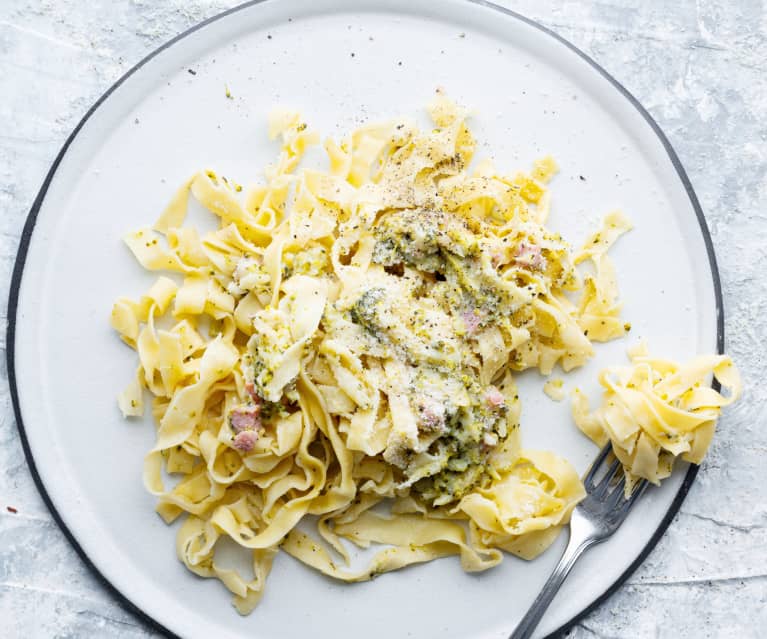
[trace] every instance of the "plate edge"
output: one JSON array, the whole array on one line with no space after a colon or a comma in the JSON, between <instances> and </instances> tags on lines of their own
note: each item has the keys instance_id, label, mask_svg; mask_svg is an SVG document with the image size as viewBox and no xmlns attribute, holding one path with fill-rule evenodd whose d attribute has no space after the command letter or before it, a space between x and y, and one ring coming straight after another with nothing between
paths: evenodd
<instances>
[{"instance_id":1,"label":"plate edge","mask_svg":"<svg viewBox=\"0 0 767 639\"><path fill-rule=\"evenodd\" d=\"M50 168L33 203L23 227L11 278L7 311L6 346L6 362L9 386L17 428L30 473L43 501L66 538L89 569L123 607L153 628L172 638L179 637L143 611L105 577L93 563L64 522L52 501L38 472L25 431L19 401L15 370L15 340L18 297L28 250L38 214L48 189L62 160L78 133L102 103L131 76L157 55L182 39L216 21L244 9L270 1L266 0L250 0L208 18L170 39L141 59L104 92L88 110L65 141ZM719 272L711 235L702 208L692 185L672 145L653 117L623 85L587 54L551 29L515 11L486 0L464 0L468 3L499 12L520 21L550 36L576 54L619 91L640 114L661 142L683 186L695 213L702 234L712 276L717 317L717 352L723 354L725 341L723 300ZM691 464L669 509L656 530L635 560L609 587L586 608L548 635L546 639L556 639L603 603L620 588L652 551L677 514L693 483L700 467Z\"/></svg>"}]
</instances>

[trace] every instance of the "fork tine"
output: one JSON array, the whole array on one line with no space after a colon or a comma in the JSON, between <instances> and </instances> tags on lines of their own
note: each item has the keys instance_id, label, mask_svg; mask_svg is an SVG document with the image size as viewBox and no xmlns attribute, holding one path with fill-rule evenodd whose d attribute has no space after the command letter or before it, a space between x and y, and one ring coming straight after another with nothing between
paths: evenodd
<instances>
[{"instance_id":1,"label":"fork tine","mask_svg":"<svg viewBox=\"0 0 767 639\"><path fill-rule=\"evenodd\" d=\"M625 473L618 483L613 489L605 503L606 507L611 510L617 507L623 498L624 496L624 489L626 481Z\"/></svg>"},{"instance_id":2,"label":"fork tine","mask_svg":"<svg viewBox=\"0 0 767 639\"><path fill-rule=\"evenodd\" d=\"M591 495L596 498L601 499L607 494L611 481L613 480L618 469L621 465L617 458L610 466L606 474L596 487L591 491Z\"/></svg>"},{"instance_id":3,"label":"fork tine","mask_svg":"<svg viewBox=\"0 0 767 639\"><path fill-rule=\"evenodd\" d=\"M612 462L605 477L601 478L597 486L593 486L597 470L602 469L611 447L609 445L602 449L584 479L587 494L576 506L572 512L573 516L570 522L570 538L564 553L555 569L531 607L517 626L510 639L528 639L531 635L577 559L585 549L610 537L623 523L630 509L646 488L647 480L642 480L634 486L629 498L624 503L620 503L624 495L624 487L631 476L625 471L617 478L616 473L621 464L617 458ZM613 487L608 494L612 483Z\"/></svg>"},{"instance_id":4,"label":"fork tine","mask_svg":"<svg viewBox=\"0 0 767 639\"><path fill-rule=\"evenodd\" d=\"M584 481L587 491L591 492L594 488L593 480L597 471L602 465L607 456L611 450L611 442L608 442L601 450L599 454L592 464L588 473Z\"/></svg>"},{"instance_id":5,"label":"fork tine","mask_svg":"<svg viewBox=\"0 0 767 639\"><path fill-rule=\"evenodd\" d=\"M632 506L645 490L649 482L643 479L636 485L630 497L624 502L619 511L621 516L625 517Z\"/></svg>"}]
</instances>

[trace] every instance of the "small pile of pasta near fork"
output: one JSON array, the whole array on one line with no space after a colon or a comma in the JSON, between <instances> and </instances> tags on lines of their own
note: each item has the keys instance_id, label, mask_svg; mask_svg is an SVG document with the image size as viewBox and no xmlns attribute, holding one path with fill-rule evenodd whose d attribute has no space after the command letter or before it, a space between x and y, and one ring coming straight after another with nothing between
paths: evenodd
<instances>
[{"instance_id":1,"label":"small pile of pasta near fork","mask_svg":"<svg viewBox=\"0 0 767 639\"><path fill-rule=\"evenodd\" d=\"M598 379L604 390L601 406L590 412L588 399L578 388L573 391L572 415L577 426L600 447L611 441L613 452L622 465L626 479L625 494L629 497L640 479L644 479L656 485L670 475L677 457L697 465L701 463L711 443L722 408L731 404L740 397L742 386L739 374L730 357L723 355L700 356L683 365L675 362L649 356L646 345L641 343L629 350L630 366L604 368ZM708 385L712 375L726 391L727 396Z\"/></svg>"},{"instance_id":2,"label":"small pile of pasta near fork","mask_svg":"<svg viewBox=\"0 0 767 639\"><path fill-rule=\"evenodd\" d=\"M118 399L124 416L144 415L144 389L152 393L151 412L158 425L156 443L145 459L144 481L166 523L183 517L177 538L177 555L197 576L219 578L233 594L237 611L249 613L261 598L272 561L279 549L330 577L346 581L364 581L383 572L448 555L458 555L465 571L480 571L499 564L504 550L529 560L545 550L585 492L571 463L553 453L522 449L519 435L520 407L513 373L533 367L548 375L558 363L565 371L584 364L593 354L592 342L624 336L614 269L606 251L631 225L621 213L610 213L582 250L573 254L561 237L545 228L550 199L546 184L557 169L550 157L536 162L531 173L501 174L487 161L468 169L476 147L463 110L439 95L429 110L434 126L424 132L407 120L361 127L339 143L326 139L328 170L297 169L306 149L320 141L295 112L280 112L270 119L270 137L283 140L278 160L265 170L265 183L247 188L208 169L184 183L154 226L127 235L126 243L144 269L165 272L140 300L117 299L111 324L139 356L135 379ZM224 536L252 552L252 578L216 562L217 542ZM190 194L219 220L219 229L203 235L185 222ZM385 545L362 569L351 568L348 542L360 547ZM297 526L309 516L317 524L312 535ZM583 261L593 266L585 276L575 267ZM163 471L177 480L166 487Z\"/></svg>"}]
</instances>

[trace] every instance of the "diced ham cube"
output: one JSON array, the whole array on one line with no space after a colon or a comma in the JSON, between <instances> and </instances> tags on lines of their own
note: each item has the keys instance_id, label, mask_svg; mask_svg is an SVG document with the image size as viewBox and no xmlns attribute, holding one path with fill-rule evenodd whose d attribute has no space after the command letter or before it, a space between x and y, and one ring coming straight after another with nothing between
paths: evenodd
<instances>
[{"instance_id":1,"label":"diced ham cube","mask_svg":"<svg viewBox=\"0 0 767 639\"><path fill-rule=\"evenodd\" d=\"M495 409L503 407L505 404L505 399L502 393L494 386L490 386L485 394L485 400L490 407Z\"/></svg>"},{"instance_id":2,"label":"diced ham cube","mask_svg":"<svg viewBox=\"0 0 767 639\"><path fill-rule=\"evenodd\" d=\"M461 317L464 323L467 334L472 335L476 334L481 322L481 316L473 310L462 313Z\"/></svg>"},{"instance_id":3,"label":"diced ham cube","mask_svg":"<svg viewBox=\"0 0 767 639\"><path fill-rule=\"evenodd\" d=\"M251 381L245 384L245 389L249 396L250 396L254 403L260 406L263 402L263 399L258 395L254 385Z\"/></svg>"},{"instance_id":4,"label":"diced ham cube","mask_svg":"<svg viewBox=\"0 0 767 639\"><path fill-rule=\"evenodd\" d=\"M260 413L260 405L248 405L235 408L230 412L230 423L233 429L238 433L242 431L259 429L261 428Z\"/></svg>"},{"instance_id":5,"label":"diced ham cube","mask_svg":"<svg viewBox=\"0 0 767 639\"><path fill-rule=\"evenodd\" d=\"M240 451L247 452L251 451L254 447L259 435L257 431L253 430L243 430L236 435L233 442L233 446Z\"/></svg>"},{"instance_id":6,"label":"diced ham cube","mask_svg":"<svg viewBox=\"0 0 767 639\"><path fill-rule=\"evenodd\" d=\"M540 247L522 242L517 248L515 255L515 262L519 265L538 270L543 270L546 266L546 260L543 256Z\"/></svg>"}]
</instances>

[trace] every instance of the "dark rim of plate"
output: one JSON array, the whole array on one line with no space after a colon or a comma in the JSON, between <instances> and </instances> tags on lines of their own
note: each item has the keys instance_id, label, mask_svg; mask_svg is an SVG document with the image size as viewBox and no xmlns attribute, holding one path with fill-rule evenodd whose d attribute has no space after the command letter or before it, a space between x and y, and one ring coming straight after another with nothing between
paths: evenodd
<instances>
[{"instance_id":1,"label":"dark rim of plate","mask_svg":"<svg viewBox=\"0 0 767 639\"><path fill-rule=\"evenodd\" d=\"M15 370L15 335L18 298L27 253L38 214L50 184L69 147L90 117L107 98L132 75L158 54L189 35L222 18L268 0L251 0L207 19L173 38L146 56L119 79L93 104L68 137L54 161L31 208L23 228L12 276L7 313L7 370L15 417L23 448L30 471L41 496L65 536L91 571L125 608L155 629L170 637L177 636L143 611L113 585L96 567L65 524L48 494L36 467L26 434L20 408ZM486 0L465 0L470 3L504 14L535 28L558 41L580 57L616 88L637 110L655 133L665 149L685 189L696 215L705 244L714 285L717 319L717 352L724 353L724 313L720 278L711 237L700 204L683 166L667 138L653 117L625 87L590 57L558 34L533 20ZM559 636L600 605L615 592L647 557L664 533L679 510L698 472L698 466L691 465L672 503L660 524L637 558L603 594L578 614L547 637L551 639Z\"/></svg>"}]
</instances>

